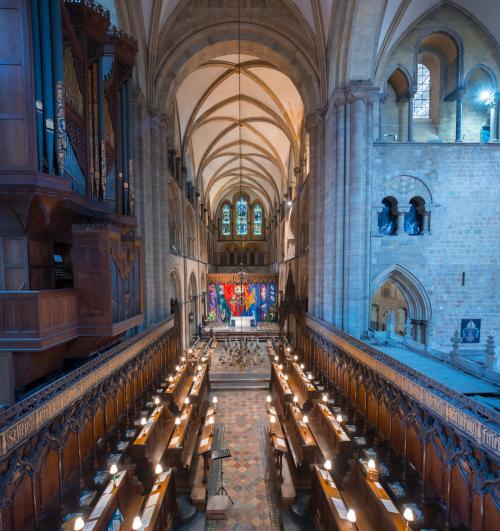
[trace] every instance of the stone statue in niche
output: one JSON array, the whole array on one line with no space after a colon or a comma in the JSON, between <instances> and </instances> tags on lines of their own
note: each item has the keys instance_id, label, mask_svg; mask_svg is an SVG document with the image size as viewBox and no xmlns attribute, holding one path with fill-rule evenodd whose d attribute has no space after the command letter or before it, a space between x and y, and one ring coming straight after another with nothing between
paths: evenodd
<instances>
[{"instance_id":1,"label":"stone statue in niche","mask_svg":"<svg viewBox=\"0 0 500 531\"><path fill-rule=\"evenodd\" d=\"M395 333L395 323L394 314L393 310L388 310L386 316L386 338L389 340L393 338Z\"/></svg>"},{"instance_id":2,"label":"stone statue in niche","mask_svg":"<svg viewBox=\"0 0 500 531\"><path fill-rule=\"evenodd\" d=\"M412 235L420 235L423 231L423 212L424 207L423 205L419 205L415 199L410 200L410 208L409 212L405 216L404 225L404 229L407 234Z\"/></svg>"}]
</instances>

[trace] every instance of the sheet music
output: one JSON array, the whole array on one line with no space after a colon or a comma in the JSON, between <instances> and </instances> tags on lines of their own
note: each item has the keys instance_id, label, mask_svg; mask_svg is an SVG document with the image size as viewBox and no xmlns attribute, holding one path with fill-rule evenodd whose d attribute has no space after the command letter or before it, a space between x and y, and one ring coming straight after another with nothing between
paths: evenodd
<instances>
[{"instance_id":1,"label":"sheet music","mask_svg":"<svg viewBox=\"0 0 500 531\"><path fill-rule=\"evenodd\" d=\"M157 502L159 498L159 493L157 493L149 496L146 507L154 506Z\"/></svg>"},{"instance_id":2,"label":"sheet music","mask_svg":"<svg viewBox=\"0 0 500 531\"><path fill-rule=\"evenodd\" d=\"M331 499L334 504L338 514L341 519L347 519L347 511L344 503L341 499L333 497Z\"/></svg>"},{"instance_id":3,"label":"sheet music","mask_svg":"<svg viewBox=\"0 0 500 531\"><path fill-rule=\"evenodd\" d=\"M149 524L153 515L155 506L153 505L152 505L145 508L142 515L142 528L149 526Z\"/></svg>"},{"instance_id":4,"label":"sheet music","mask_svg":"<svg viewBox=\"0 0 500 531\"><path fill-rule=\"evenodd\" d=\"M383 488L382 485L378 482L374 482L374 484L378 489L382 489Z\"/></svg>"},{"instance_id":5,"label":"sheet music","mask_svg":"<svg viewBox=\"0 0 500 531\"><path fill-rule=\"evenodd\" d=\"M277 442L281 445L286 446L286 444L285 440L277 436L276 437Z\"/></svg>"},{"instance_id":6,"label":"sheet music","mask_svg":"<svg viewBox=\"0 0 500 531\"><path fill-rule=\"evenodd\" d=\"M381 500L385 507L387 511L394 513L398 513L399 512L395 505L394 504L390 499L381 499Z\"/></svg>"},{"instance_id":7,"label":"sheet music","mask_svg":"<svg viewBox=\"0 0 500 531\"><path fill-rule=\"evenodd\" d=\"M111 494L104 494L98 501L91 514L91 518L93 519L95 518L99 518L106 506L111 497Z\"/></svg>"},{"instance_id":8,"label":"sheet music","mask_svg":"<svg viewBox=\"0 0 500 531\"><path fill-rule=\"evenodd\" d=\"M200 443L200 447L203 446L207 445L209 440L208 438L203 438L205 439L202 439Z\"/></svg>"},{"instance_id":9,"label":"sheet music","mask_svg":"<svg viewBox=\"0 0 500 531\"><path fill-rule=\"evenodd\" d=\"M179 441L179 437L177 436L176 436L172 438L170 442L170 446L177 446Z\"/></svg>"}]
</instances>

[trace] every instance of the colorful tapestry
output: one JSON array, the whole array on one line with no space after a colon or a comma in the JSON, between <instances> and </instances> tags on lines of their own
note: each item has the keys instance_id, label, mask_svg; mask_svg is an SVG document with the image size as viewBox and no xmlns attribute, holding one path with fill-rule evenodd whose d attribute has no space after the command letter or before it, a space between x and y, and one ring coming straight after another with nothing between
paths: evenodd
<instances>
[{"instance_id":1,"label":"colorful tapestry","mask_svg":"<svg viewBox=\"0 0 500 531\"><path fill-rule=\"evenodd\" d=\"M251 282L239 283L209 282L208 287L208 321L218 323L229 322L231 316L253 316L258 322L267 321L276 321L277 315L277 289L276 282Z\"/></svg>"}]
</instances>

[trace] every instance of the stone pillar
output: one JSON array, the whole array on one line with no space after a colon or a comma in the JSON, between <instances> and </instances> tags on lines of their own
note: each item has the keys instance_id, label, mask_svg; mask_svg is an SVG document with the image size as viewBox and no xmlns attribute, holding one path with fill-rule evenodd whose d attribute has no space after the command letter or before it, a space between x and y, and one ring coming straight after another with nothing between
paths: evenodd
<instances>
[{"instance_id":1,"label":"stone pillar","mask_svg":"<svg viewBox=\"0 0 500 531\"><path fill-rule=\"evenodd\" d=\"M161 314L162 319L166 318L169 314L169 298L168 293L170 281L167 265L169 261L169 237L168 214L168 160L167 156L168 136L168 124L166 114L160 115L160 138L159 142L160 156L160 169L159 173L160 183L160 208L161 216L160 221L162 268L160 277L162 284L159 288L163 295Z\"/></svg>"},{"instance_id":2,"label":"stone pillar","mask_svg":"<svg viewBox=\"0 0 500 531\"><path fill-rule=\"evenodd\" d=\"M492 103L490 107L490 142L500 142L500 93L496 93L493 98Z\"/></svg>"},{"instance_id":3,"label":"stone pillar","mask_svg":"<svg viewBox=\"0 0 500 531\"><path fill-rule=\"evenodd\" d=\"M408 142L410 143L414 142L414 131L413 108L413 98L415 94L415 90L409 89L407 93L408 103L408 113L407 124L408 130L407 134Z\"/></svg>"},{"instance_id":4,"label":"stone pillar","mask_svg":"<svg viewBox=\"0 0 500 531\"><path fill-rule=\"evenodd\" d=\"M377 89L367 82L351 82L348 88L348 97L350 112L349 120L350 126L349 136L346 135L346 158L349 174L345 178L346 185L345 200L348 210L345 214L347 225L345 229L345 257L344 271L348 273L348 278L344 273L344 293L346 294L344 308L344 329L358 338L369 325L369 272L370 242L369 225L371 189L371 154L373 138L372 126L373 120L373 105L378 93Z\"/></svg>"},{"instance_id":5,"label":"stone pillar","mask_svg":"<svg viewBox=\"0 0 500 531\"><path fill-rule=\"evenodd\" d=\"M384 141L383 130L383 106L385 103L387 94L385 93L379 93L378 96L378 136L377 140L378 142L382 142Z\"/></svg>"},{"instance_id":6,"label":"stone pillar","mask_svg":"<svg viewBox=\"0 0 500 531\"><path fill-rule=\"evenodd\" d=\"M316 215L310 217L309 234L309 250L308 257L309 279L309 311L318 317L322 318L322 281L323 231L323 206L324 175L322 171L322 167L324 152L323 146L324 138L324 111L318 111L308 116L306 122L306 129L310 136L310 168L309 177L310 183L309 196L310 204L315 210Z\"/></svg>"},{"instance_id":7,"label":"stone pillar","mask_svg":"<svg viewBox=\"0 0 500 531\"><path fill-rule=\"evenodd\" d=\"M456 94L456 129L455 142L462 142L462 119L463 101L464 89L459 89Z\"/></svg>"}]
</instances>

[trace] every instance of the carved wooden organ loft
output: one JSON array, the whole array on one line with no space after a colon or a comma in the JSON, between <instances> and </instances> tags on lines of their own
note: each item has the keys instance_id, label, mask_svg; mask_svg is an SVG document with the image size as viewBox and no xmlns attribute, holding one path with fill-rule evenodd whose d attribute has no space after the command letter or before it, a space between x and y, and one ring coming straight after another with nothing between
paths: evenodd
<instances>
[{"instance_id":1,"label":"carved wooden organ loft","mask_svg":"<svg viewBox=\"0 0 500 531\"><path fill-rule=\"evenodd\" d=\"M115 340L142 322L141 267L141 245L135 235L134 200L134 166L132 144L133 127L131 77L137 51L137 42L110 24L109 12L91 0L24 0L0 3L0 39L3 95L1 105L0 142L5 151L0 169L0 350L4 352L2 369L13 376L11 388L2 390L0 402L11 402L40 379L63 369L71 358L81 358Z\"/></svg>"}]
</instances>

